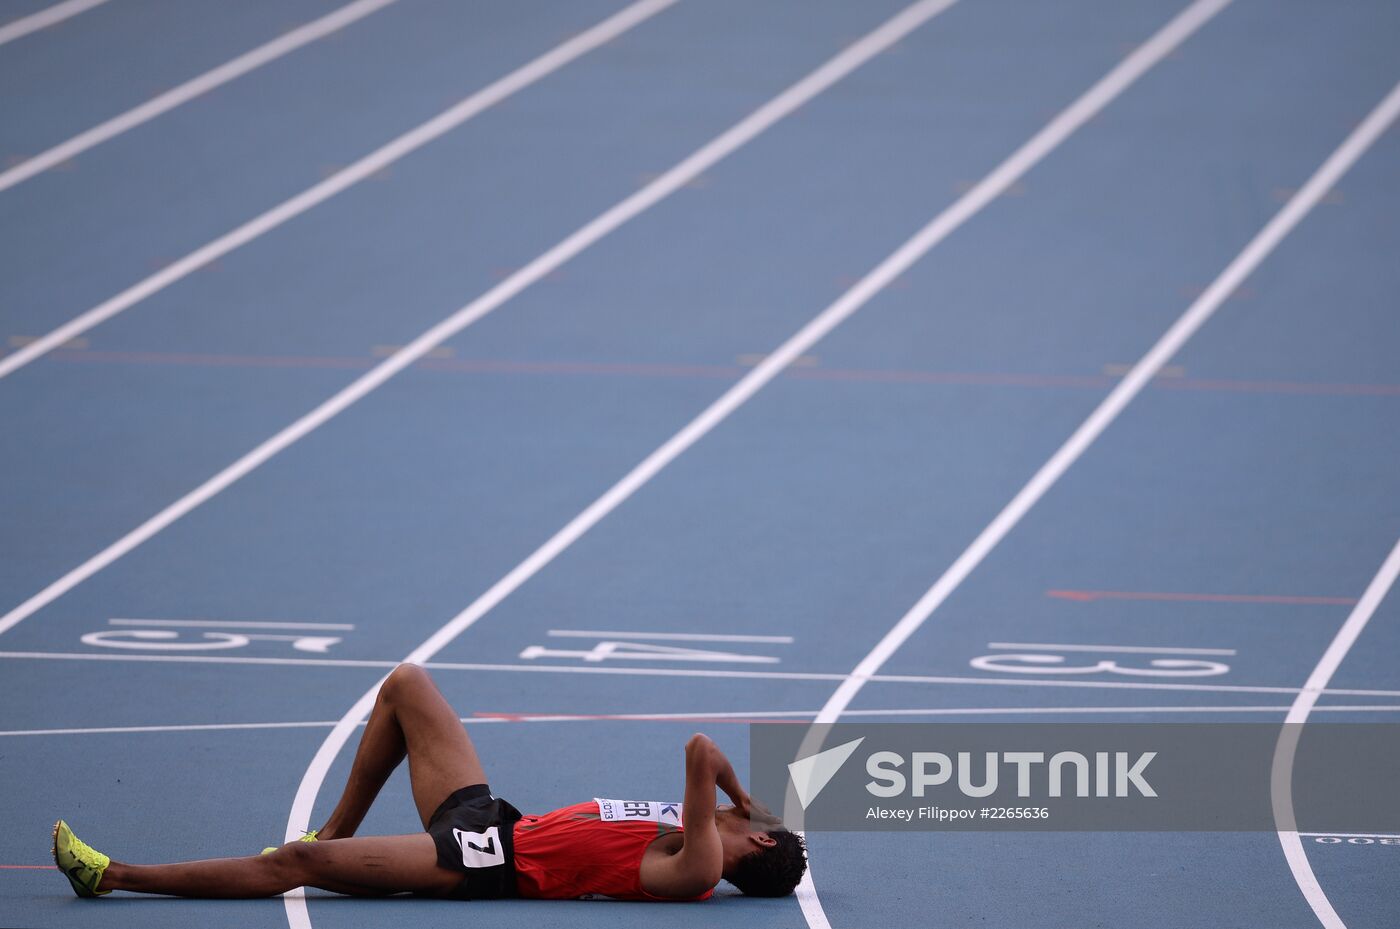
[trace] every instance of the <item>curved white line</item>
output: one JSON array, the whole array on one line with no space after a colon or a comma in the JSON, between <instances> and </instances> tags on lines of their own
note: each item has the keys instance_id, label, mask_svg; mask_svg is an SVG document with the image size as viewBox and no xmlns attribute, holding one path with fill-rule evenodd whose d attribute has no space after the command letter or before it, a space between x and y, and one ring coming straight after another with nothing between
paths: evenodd
<instances>
[{"instance_id":1,"label":"curved white line","mask_svg":"<svg viewBox=\"0 0 1400 929\"><path fill-rule=\"evenodd\" d=\"M320 182L206 244L0 360L0 379L212 262L302 214L438 138L477 115L674 4L677 0L640 0L611 17L559 45ZM417 341L369 372L361 381L376 379L383 368L397 372L401 362L410 363L419 356L408 357ZM528 285L523 270L497 287L491 294ZM450 324L444 322L421 339Z\"/></svg>"},{"instance_id":2,"label":"curved white line","mask_svg":"<svg viewBox=\"0 0 1400 929\"><path fill-rule=\"evenodd\" d=\"M940 716L1103 715L1168 714L1176 715L1257 713L1286 714L1291 707L1270 705L1212 706L1169 706L1147 705L1095 707L1073 706L916 708L873 710L846 710L845 716L899 717ZM816 717L818 710L773 710L769 711L743 711L589 714L557 713L464 717L459 720L466 725L503 724L628 722L658 722L704 720L756 720L777 719L782 722L796 721L798 717ZM336 721L279 721L255 723L166 724L132 726L18 730L0 730L0 737L96 735L111 734L185 733L191 732L303 728L334 728ZM1315 707L1314 712L1375 713L1400 712L1400 704L1387 705L1331 705ZM1400 835L1368 833L1303 833L1297 834L1305 837L1374 838L1400 838Z\"/></svg>"},{"instance_id":3,"label":"curved white line","mask_svg":"<svg viewBox=\"0 0 1400 929\"><path fill-rule=\"evenodd\" d=\"M9 22L0 27L0 45L6 44L24 36L56 24L108 1L106 0L66 0L53 6Z\"/></svg>"},{"instance_id":4,"label":"curved white line","mask_svg":"<svg viewBox=\"0 0 1400 929\"><path fill-rule=\"evenodd\" d=\"M303 25L175 87L129 110L103 122L0 173L0 192L5 190L138 126L276 59L338 30L396 1L392 0L357 0L307 24Z\"/></svg>"},{"instance_id":5,"label":"curved white line","mask_svg":"<svg viewBox=\"0 0 1400 929\"><path fill-rule=\"evenodd\" d=\"M477 599L404 659L409 662L425 662L498 604L782 372L799 355L863 305L918 257L907 245L802 328L773 353ZM845 77L861 65L954 4L957 0L919 0L870 32L631 197L585 227L531 266L581 240L566 258L684 184ZM293 839L307 827L315 798L334 759L373 704L382 679L356 702L321 744L301 781L289 815L286 836ZM310 929L310 919L301 889L283 895L291 929Z\"/></svg>"},{"instance_id":6,"label":"curved white line","mask_svg":"<svg viewBox=\"0 0 1400 929\"><path fill-rule=\"evenodd\" d=\"M1239 287L1400 115L1400 87L1399 83L1248 244L1009 503L910 610L898 622L834 692L798 750L801 758L820 750L826 724L836 721L860 689L966 578L1200 328L1227 297ZM1343 929L1314 876L1295 834L1280 830L1280 837L1296 881L1326 929ZM1135 56L1172 31L1176 39L1156 46L1158 59L1226 5L1218 3L1195 3L1138 51ZM829 929L829 924L810 881L799 887L800 900L811 929ZM1276 773L1275 790L1280 790ZM1286 806L1291 819L1291 802Z\"/></svg>"},{"instance_id":7,"label":"curved white line","mask_svg":"<svg viewBox=\"0 0 1400 929\"><path fill-rule=\"evenodd\" d=\"M820 750L827 724L836 722L861 688L1019 520L1079 454L1172 356L1161 343L1127 375L1088 420L901 620L886 635L839 686L818 715L797 753L803 758ZM1230 0L1196 0L1120 63L968 193L968 198L987 187L991 197L1003 191L1229 4ZM832 929L817 893L810 864L795 893L809 929ZM800 804L786 803L784 817L796 822L801 820ZM1166 343L1181 326L1180 322L1162 341ZM1213 305L1202 316L1197 325L1214 309ZM1180 338L1183 343L1194 326ZM1210 290L1197 303L1205 303Z\"/></svg>"},{"instance_id":8,"label":"curved white line","mask_svg":"<svg viewBox=\"0 0 1400 929\"><path fill-rule=\"evenodd\" d=\"M1318 697L1327 687L1333 675L1400 574L1400 542L1397 542L1325 652L1290 707L1276 745L1271 774L1271 797L1277 833L1284 855L1297 884L1324 929L1345 929L1345 925L1334 909L1311 867L1295 821L1292 797L1292 776L1295 753L1303 725L1314 710Z\"/></svg>"}]
</instances>

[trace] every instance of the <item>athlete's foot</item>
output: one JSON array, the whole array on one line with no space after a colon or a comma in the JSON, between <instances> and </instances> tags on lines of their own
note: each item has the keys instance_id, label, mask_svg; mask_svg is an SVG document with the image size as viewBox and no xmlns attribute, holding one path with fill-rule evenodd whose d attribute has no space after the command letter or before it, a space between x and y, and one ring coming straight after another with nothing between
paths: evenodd
<instances>
[{"instance_id":1,"label":"athlete's foot","mask_svg":"<svg viewBox=\"0 0 1400 929\"><path fill-rule=\"evenodd\" d=\"M110 890L97 890L111 862L108 856L89 847L75 836L63 820L58 820L53 829L53 855L56 864L69 880L75 893L80 897L90 898L109 894Z\"/></svg>"},{"instance_id":2,"label":"athlete's foot","mask_svg":"<svg viewBox=\"0 0 1400 929\"><path fill-rule=\"evenodd\" d=\"M334 836L323 836L324 830L312 830L304 833L299 839L295 840L306 843L311 843L328 840ZM262 849L261 854L267 855L277 851L280 846L269 846Z\"/></svg>"}]
</instances>

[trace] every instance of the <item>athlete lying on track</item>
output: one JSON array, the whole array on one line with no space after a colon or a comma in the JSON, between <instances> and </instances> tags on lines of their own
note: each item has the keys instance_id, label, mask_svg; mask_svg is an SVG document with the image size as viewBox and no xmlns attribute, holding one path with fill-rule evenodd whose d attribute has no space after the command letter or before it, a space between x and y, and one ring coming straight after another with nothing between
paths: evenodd
<instances>
[{"instance_id":1,"label":"athlete lying on track","mask_svg":"<svg viewBox=\"0 0 1400 929\"><path fill-rule=\"evenodd\" d=\"M380 690L340 800L322 829L258 856L155 865L126 865L88 847L60 820L54 828L54 859L80 897L102 896L114 890L193 897L248 898L273 896L304 885L351 895L415 894L455 899L600 897L648 900L697 900L707 898L722 877L753 896L782 896L792 892L807 867L803 842L748 796L723 753L705 735L695 734L685 745L684 822L680 803L596 799L539 816L522 816L512 805L492 795L478 756L457 715L421 667L404 664L393 670ZM413 793L426 832L385 837L352 837L388 777L407 756ZM717 787L734 805L716 807Z\"/></svg>"}]
</instances>

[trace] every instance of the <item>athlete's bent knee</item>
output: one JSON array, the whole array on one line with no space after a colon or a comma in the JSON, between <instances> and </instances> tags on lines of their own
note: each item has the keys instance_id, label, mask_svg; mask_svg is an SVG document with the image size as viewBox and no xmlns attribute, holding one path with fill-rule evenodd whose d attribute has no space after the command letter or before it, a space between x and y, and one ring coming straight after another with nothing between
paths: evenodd
<instances>
[{"instance_id":1,"label":"athlete's bent knee","mask_svg":"<svg viewBox=\"0 0 1400 929\"><path fill-rule=\"evenodd\" d=\"M390 672L380 690L381 697L385 699L394 699L406 688L416 686L431 685L431 678L427 671L419 665L408 663L401 663Z\"/></svg>"}]
</instances>

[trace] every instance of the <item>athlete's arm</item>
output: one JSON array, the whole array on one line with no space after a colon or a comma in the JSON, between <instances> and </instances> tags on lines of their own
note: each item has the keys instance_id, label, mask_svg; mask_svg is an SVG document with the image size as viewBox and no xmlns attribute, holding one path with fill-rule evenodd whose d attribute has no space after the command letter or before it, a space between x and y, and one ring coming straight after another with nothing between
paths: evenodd
<instances>
[{"instance_id":1,"label":"athlete's arm","mask_svg":"<svg viewBox=\"0 0 1400 929\"><path fill-rule=\"evenodd\" d=\"M782 820L760 803L752 798L740 782L727 758L720 753L723 764L716 777L717 787L727 795L739 816L750 820L755 827L760 828L780 825Z\"/></svg>"},{"instance_id":2,"label":"athlete's arm","mask_svg":"<svg viewBox=\"0 0 1400 929\"><path fill-rule=\"evenodd\" d=\"M729 761L712 740L697 732L685 745L686 780L684 795L683 845L675 855L645 857L642 866L642 883L647 892L663 897L684 898L694 897L711 889L721 880L723 869L723 848L715 819L717 785L733 798L730 787L737 787L738 782Z\"/></svg>"}]
</instances>

